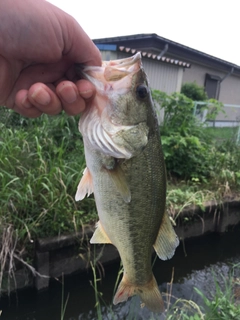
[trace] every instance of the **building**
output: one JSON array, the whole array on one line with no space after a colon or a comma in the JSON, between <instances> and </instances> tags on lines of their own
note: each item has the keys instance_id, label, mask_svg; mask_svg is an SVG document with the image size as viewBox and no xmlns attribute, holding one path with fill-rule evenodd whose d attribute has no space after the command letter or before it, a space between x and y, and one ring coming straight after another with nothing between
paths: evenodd
<instances>
[{"instance_id":1,"label":"building","mask_svg":"<svg viewBox=\"0 0 240 320\"><path fill-rule=\"evenodd\" d=\"M212 56L191 48L172 41L154 34L139 34L133 35L99 39L93 40L101 51L104 60L123 58L133 54L137 51L141 51L143 58L143 64L149 78L151 87L168 93L179 92L183 83L195 81L199 85L204 86L209 98L214 98L224 103L225 107L226 115L219 115L217 119L219 125L237 125L240 120L240 66L231 63Z\"/></svg>"}]
</instances>

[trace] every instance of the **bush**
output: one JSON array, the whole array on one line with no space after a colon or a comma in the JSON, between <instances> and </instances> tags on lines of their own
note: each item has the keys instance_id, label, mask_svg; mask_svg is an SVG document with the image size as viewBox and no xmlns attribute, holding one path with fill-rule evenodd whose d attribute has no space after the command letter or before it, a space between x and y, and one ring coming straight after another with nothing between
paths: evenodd
<instances>
[{"instance_id":1,"label":"bush","mask_svg":"<svg viewBox=\"0 0 240 320\"><path fill-rule=\"evenodd\" d=\"M164 120L161 126L162 143L168 174L176 176L180 178L189 179L193 179L197 178L203 180L209 177L211 169L209 166L211 151L210 143L212 142L210 138L203 129L203 125L199 121L194 115L194 102L183 94L175 93L169 96L159 91L155 90L153 92L153 100L164 109Z\"/></svg>"},{"instance_id":2,"label":"bush","mask_svg":"<svg viewBox=\"0 0 240 320\"><path fill-rule=\"evenodd\" d=\"M208 97L205 91L204 87L197 85L197 83L195 82L191 83L187 83L183 84L182 88L181 89L181 93L185 95L187 97L193 100L194 101L204 101L208 99Z\"/></svg>"},{"instance_id":3,"label":"bush","mask_svg":"<svg viewBox=\"0 0 240 320\"><path fill-rule=\"evenodd\" d=\"M181 93L168 94L153 89L152 94L156 108L160 108L164 110L164 120L160 126L162 144L168 176L198 182L206 182L210 180L214 184L230 184L234 187L239 187L240 183L240 147L237 143L236 135L236 130L231 129L232 134L225 128L207 128L205 123L202 123L195 114L195 110L194 101L190 99ZM217 101L210 99L201 107L209 109L205 120L211 119L214 120L219 112L222 112L222 104Z\"/></svg>"}]
</instances>

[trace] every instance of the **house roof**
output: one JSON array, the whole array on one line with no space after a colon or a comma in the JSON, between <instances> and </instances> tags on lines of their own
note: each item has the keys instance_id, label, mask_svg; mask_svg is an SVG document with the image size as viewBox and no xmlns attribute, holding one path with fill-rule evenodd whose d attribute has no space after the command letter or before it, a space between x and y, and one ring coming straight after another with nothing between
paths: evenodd
<instances>
[{"instance_id":1,"label":"house roof","mask_svg":"<svg viewBox=\"0 0 240 320\"><path fill-rule=\"evenodd\" d=\"M161 54L155 54L148 51L142 51L139 49L135 49L123 46L119 46L112 44L102 44L96 43L96 44L99 49L99 50L106 51L118 51L133 54L140 52L143 58L144 57L153 60L155 60L174 65L179 66L185 68L190 68L191 66L191 64L187 62L177 59L175 59L160 55Z\"/></svg>"},{"instance_id":2,"label":"house roof","mask_svg":"<svg viewBox=\"0 0 240 320\"><path fill-rule=\"evenodd\" d=\"M189 62L197 61L204 64L210 65L213 67L221 69L225 71L229 72L233 69L234 73L240 74L240 66L218 58L197 50L165 38L161 37L156 34L152 33L153 34L139 34L123 36L106 38L96 39L93 40L95 44L114 44L120 46L137 49L137 50L150 52L154 54L159 54L164 48L168 44L168 50L167 54L168 56L178 60L181 58Z\"/></svg>"},{"instance_id":3,"label":"house roof","mask_svg":"<svg viewBox=\"0 0 240 320\"><path fill-rule=\"evenodd\" d=\"M140 51L142 56L153 60L156 60L176 65L181 66L185 68L190 68L191 66L191 64L187 62L179 60L180 59L173 59L168 57L155 54L150 52L142 51L141 51L137 49L133 49L122 46L119 46L119 51L126 52L130 52L133 54L137 52L138 51Z\"/></svg>"}]
</instances>

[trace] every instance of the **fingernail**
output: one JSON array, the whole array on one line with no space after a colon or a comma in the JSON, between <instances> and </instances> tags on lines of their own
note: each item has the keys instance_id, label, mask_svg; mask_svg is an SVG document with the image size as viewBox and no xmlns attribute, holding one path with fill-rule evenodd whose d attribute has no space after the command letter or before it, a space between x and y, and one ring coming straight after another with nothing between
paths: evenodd
<instances>
[{"instance_id":1,"label":"fingernail","mask_svg":"<svg viewBox=\"0 0 240 320\"><path fill-rule=\"evenodd\" d=\"M79 92L82 97L86 99L90 98L90 96L91 98L93 94L93 90L90 89L90 90L81 91Z\"/></svg>"},{"instance_id":2,"label":"fingernail","mask_svg":"<svg viewBox=\"0 0 240 320\"><path fill-rule=\"evenodd\" d=\"M61 94L62 101L63 99L65 103L70 104L76 101L77 100L77 96L76 92L72 86L69 85L65 86L67 85L63 86L62 87L59 91L60 96Z\"/></svg>"},{"instance_id":3,"label":"fingernail","mask_svg":"<svg viewBox=\"0 0 240 320\"><path fill-rule=\"evenodd\" d=\"M28 98L26 95L22 100L22 106L28 109L32 107L32 105L28 99Z\"/></svg>"},{"instance_id":4,"label":"fingernail","mask_svg":"<svg viewBox=\"0 0 240 320\"><path fill-rule=\"evenodd\" d=\"M43 90L42 88L38 88L40 89L35 90L31 96L34 101L36 101L38 104L43 105L47 105L51 102L51 98L49 94L46 90Z\"/></svg>"}]
</instances>

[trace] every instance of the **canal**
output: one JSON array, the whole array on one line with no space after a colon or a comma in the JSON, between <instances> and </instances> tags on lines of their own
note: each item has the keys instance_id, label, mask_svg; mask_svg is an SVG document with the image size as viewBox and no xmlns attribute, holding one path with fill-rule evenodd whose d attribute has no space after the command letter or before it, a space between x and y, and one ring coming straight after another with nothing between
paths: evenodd
<instances>
[{"instance_id":1,"label":"canal","mask_svg":"<svg viewBox=\"0 0 240 320\"><path fill-rule=\"evenodd\" d=\"M156 259L153 269L156 278L165 301L167 300L166 292L170 293L170 287L169 283L174 273L174 276L171 291L171 302L174 303L178 298L187 299L191 299L201 306L202 302L201 297L195 292L194 287L196 287L209 296L215 287L214 278L215 276L221 284L223 278L227 278L229 272L234 264L240 263L240 224L225 234L211 234L181 242L180 246L177 248L175 256L170 261L162 261ZM63 320L98 319L95 306L96 302L94 289L91 284L93 281L93 274L91 268L87 273L71 276L64 279L52 279L49 290L39 293L33 290L28 290L20 291L7 298L2 298L0 302L0 308L2 311L1 320ZM104 271L99 265L99 270L101 270L101 281L98 281L98 291L101 292L101 309L102 319L149 319L151 314L146 308L140 309L140 302L136 296L127 302L116 306L111 305L116 279L120 269L119 261L112 265L105 268ZM66 306L64 316L61 310ZM157 319L165 319L163 315ZM99 271L97 277L100 278Z\"/></svg>"}]
</instances>

